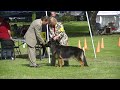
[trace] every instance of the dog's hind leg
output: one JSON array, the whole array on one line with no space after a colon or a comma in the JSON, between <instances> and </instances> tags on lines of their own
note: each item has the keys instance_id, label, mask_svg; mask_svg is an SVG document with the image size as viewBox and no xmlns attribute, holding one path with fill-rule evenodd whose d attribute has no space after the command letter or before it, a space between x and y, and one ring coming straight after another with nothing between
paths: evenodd
<instances>
[{"instance_id":1,"label":"dog's hind leg","mask_svg":"<svg viewBox=\"0 0 120 90\"><path fill-rule=\"evenodd\" d=\"M63 61L60 57L59 62L60 67L62 67L63 63Z\"/></svg>"},{"instance_id":2,"label":"dog's hind leg","mask_svg":"<svg viewBox=\"0 0 120 90\"><path fill-rule=\"evenodd\" d=\"M82 68L84 66L84 62L82 61L80 56L78 55L77 60L80 64Z\"/></svg>"},{"instance_id":3,"label":"dog's hind leg","mask_svg":"<svg viewBox=\"0 0 120 90\"><path fill-rule=\"evenodd\" d=\"M59 64L61 68L64 64L64 63L63 59L61 55L59 55Z\"/></svg>"},{"instance_id":4,"label":"dog's hind leg","mask_svg":"<svg viewBox=\"0 0 120 90\"><path fill-rule=\"evenodd\" d=\"M84 52L83 52L81 56L82 61L84 62L84 66L88 66L86 59Z\"/></svg>"},{"instance_id":5,"label":"dog's hind leg","mask_svg":"<svg viewBox=\"0 0 120 90\"><path fill-rule=\"evenodd\" d=\"M83 57L84 66L88 66L85 55Z\"/></svg>"},{"instance_id":6,"label":"dog's hind leg","mask_svg":"<svg viewBox=\"0 0 120 90\"><path fill-rule=\"evenodd\" d=\"M84 67L84 63L81 59L80 62L81 67Z\"/></svg>"}]
</instances>

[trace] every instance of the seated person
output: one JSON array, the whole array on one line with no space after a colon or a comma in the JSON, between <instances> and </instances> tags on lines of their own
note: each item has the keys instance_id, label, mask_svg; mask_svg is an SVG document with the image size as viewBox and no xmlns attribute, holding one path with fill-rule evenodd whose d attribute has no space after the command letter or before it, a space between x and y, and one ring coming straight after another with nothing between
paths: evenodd
<instances>
[{"instance_id":1,"label":"seated person","mask_svg":"<svg viewBox=\"0 0 120 90\"><path fill-rule=\"evenodd\" d=\"M8 39L12 39L11 35L10 26L8 22L3 19L5 18L0 17L0 38L1 40L4 39L2 40L6 39L4 40Z\"/></svg>"},{"instance_id":2,"label":"seated person","mask_svg":"<svg viewBox=\"0 0 120 90\"><path fill-rule=\"evenodd\" d=\"M10 26L8 22L6 21L7 20L1 17L0 18L0 38L2 50L1 54L1 58L4 59L9 58L13 59L14 55L13 53L14 51L14 41L12 41L11 33L10 30Z\"/></svg>"}]
</instances>

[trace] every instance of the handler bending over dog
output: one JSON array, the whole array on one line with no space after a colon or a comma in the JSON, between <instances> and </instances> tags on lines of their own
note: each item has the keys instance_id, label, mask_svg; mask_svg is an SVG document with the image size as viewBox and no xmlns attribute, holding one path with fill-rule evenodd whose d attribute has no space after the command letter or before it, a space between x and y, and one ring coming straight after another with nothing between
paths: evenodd
<instances>
[{"instance_id":1,"label":"handler bending over dog","mask_svg":"<svg viewBox=\"0 0 120 90\"><path fill-rule=\"evenodd\" d=\"M49 25L50 31L50 38L54 38L52 39L59 41L60 44L66 46L67 46L68 42L68 38L67 34L66 34L63 26L61 22L57 22L57 21L54 17L50 17L50 21ZM52 57L51 64L53 66L55 66L55 62L56 64L55 60L55 56L53 54L54 50L51 49L52 53ZM68 66L69 64L68 60L65 60L64 62L64 66Z\"/></svg>"},{"instance_id":2,"label":"handler bending over dog","mask_svg":"<svg viewBox=\"0 0 120 90\"><path fill-rule=\"evenodd\" d=\"M41 36L40 32L42 31L42 24L46 25L46 23L47 25L49 21L49 17L45 17L47 16L40 18L42 19L37 19L32 22L24 37L26 42L28 46L28 53L30 65L31 67L35 67L40 66L36 64L36 56L35 47L37 43L42 44L43 47L45 45L45 41L44 40Z\"/></svg>"}]
</instances>

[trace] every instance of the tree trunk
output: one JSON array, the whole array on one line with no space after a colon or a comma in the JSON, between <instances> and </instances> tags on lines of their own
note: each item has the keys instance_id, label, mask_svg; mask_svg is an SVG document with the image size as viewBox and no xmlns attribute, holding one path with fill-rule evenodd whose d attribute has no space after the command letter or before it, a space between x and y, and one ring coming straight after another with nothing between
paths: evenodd
<instances>
[{"instance_id":1,"label":"tree trunk","mask_svg":"<svg viewBox=\"0 0 120 90\"><path fill-rule=\"evenodd\" d=\"M97 30L96 29L96 18L98 11L88 11L88 15L89 19L92 32L93 35L95 35Z\"/></svg>"}]
</instances>

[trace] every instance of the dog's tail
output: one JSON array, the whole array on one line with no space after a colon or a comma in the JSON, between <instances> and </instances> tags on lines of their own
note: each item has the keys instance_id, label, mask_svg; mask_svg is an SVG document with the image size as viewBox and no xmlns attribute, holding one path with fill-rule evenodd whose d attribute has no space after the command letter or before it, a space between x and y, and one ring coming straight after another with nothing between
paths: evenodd
<instances>
[{"instance_id":1,"label":"dog's tail","mask_svg":"<svg viewBox=\"0 0 120 90\"><path fill-rule=\"evenodd\" d=\"M84 61L84 66L88 66L85 55L85 54L83 49L82 57L83 63Z\"/></svg>"}]
</instances>

